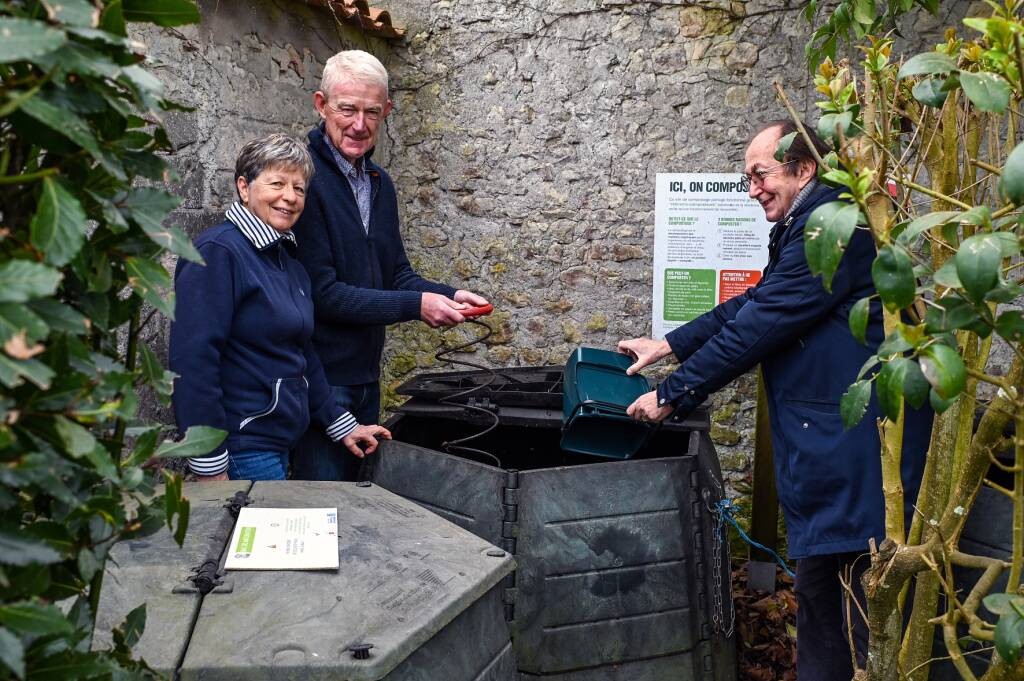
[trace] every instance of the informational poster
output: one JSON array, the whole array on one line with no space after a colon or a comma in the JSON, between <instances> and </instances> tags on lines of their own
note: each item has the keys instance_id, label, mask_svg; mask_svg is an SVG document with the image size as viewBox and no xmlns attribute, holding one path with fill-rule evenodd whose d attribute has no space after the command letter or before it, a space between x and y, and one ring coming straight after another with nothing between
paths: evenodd
<instances>
[{"instance_id":1,"label":"informational poster","mask_svg":"<svg viewBox=\"0 0 1024 681\"><path fill-rule=\"evenodd\" d=\"M757 283L768 260L767 248L770 226L761 206L740 189L739 174L687 174L658 174L656 181L654 272L653 283L652 337L662 339L666 333L699 316Z\"/></svg>"},{"instance_id":2,"label":"informational poster","mask_svg":"<svg viewBox=\"0 0 1024 681\"><path fill-rule=\"evenodd\" d=\"M336 508L266 508L244 507L240 511L231 540L225 567L229 570L288 570L337 569L339 565L338 544L338 516Z\"/></svg>"}]
</instances>

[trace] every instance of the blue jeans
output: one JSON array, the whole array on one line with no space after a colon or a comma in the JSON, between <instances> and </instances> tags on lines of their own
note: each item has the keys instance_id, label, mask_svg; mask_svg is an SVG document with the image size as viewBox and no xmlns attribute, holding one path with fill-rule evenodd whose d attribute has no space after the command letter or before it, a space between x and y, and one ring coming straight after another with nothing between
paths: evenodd
<instances>
[{"instance_id":1,"label":"blue jeans","mask_svg":"<svg viewBox=\"0 0 1024 681\"><path fill-rule=\"evenodd\" d=\"M300 480L320 480L357 481L362 460L352 454L340 443L333 443L319 426L311 426L292 451L292 478ZM360 425L370 425L378 423L380 416L380 391L378 382L356 385L331 387L331 397L337 405L350 412Z\"/></svg>"},{"instance_id":2,"label":"blue jeans","mask_svg":"<svg viewBox=\"0 0 1024 681\"><path fill-rule=\"evenodd\" d=\"M288 452L253 450L238 452L229 452L229 459L228 472L230 480L285 480L288 464Z\"/></svg>"}]
</instances>

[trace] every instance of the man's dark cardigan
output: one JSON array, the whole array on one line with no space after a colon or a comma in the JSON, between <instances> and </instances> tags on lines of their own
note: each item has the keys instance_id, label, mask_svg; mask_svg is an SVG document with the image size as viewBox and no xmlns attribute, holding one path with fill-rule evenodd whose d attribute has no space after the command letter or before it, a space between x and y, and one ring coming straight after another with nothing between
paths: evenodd
<instances>
[{"instance_id":1,"label":"man's dark cardigan","mask_svg":"<svg viewBox=\"0 0 1024 681\"><path fill-rule=\"evenodd\" d=\"M316 325L312 341L331 385L354 385L378 381L386 324L420 319L421 292L432 292L452 297L456 289L421 278L411 267L401 239L395 189L387 173L369 159L371 151L363 157L364 169L371 176L372 202L368 233L364 230L355 196L347 180L341 173L329 149L321 126L309 132L309 147L316 170L308 186L304 211L293 229L298 241L298 256L311 278Z\"/></svg>"}]
</instances>

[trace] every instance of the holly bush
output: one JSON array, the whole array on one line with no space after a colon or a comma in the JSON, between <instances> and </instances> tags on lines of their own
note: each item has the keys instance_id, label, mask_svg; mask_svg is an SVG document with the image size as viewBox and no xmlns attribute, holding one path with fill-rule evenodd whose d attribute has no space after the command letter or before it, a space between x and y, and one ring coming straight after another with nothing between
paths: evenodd
<instances>
[{"instance_id":1,"label":"holly bush","mask_svg":"<svg viewBox=\"0 0 1024 681\"><path fill-rule=\"evenodd\" d=\"M0 10L0 432L0 679L151 678L145 663L132 661L129 650L145 623L144 605L132 613L115 635L112 651L90 651L91 630L108 550L116 541L148 534L167 524L181 543L187 526L189 504L181 495L181 478L154 465L156 458L203 454L221 442L223 432L197 428L182 441L163 440L163 426L139 421L137 391L148 388L166 402L173 378L139 336L155 310L173 316L171 281L160 260L167 252L196 262L202 260L181 230L163 225L166 216L179 200L163 187L174 178L162 154L171 147L160 117L179 106L165 99L161 82L146 69L145 47L127 35L129 21L171 26L198 21L200 13L192 0L4 0Z\"/></svg>"}]
</instances>

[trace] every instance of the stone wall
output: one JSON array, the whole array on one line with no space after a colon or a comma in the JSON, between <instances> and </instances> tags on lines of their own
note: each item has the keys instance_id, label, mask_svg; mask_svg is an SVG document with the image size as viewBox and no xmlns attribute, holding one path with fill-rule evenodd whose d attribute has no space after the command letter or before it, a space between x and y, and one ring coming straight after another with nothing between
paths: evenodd
<instances>
[{"instance_id":1,"label":"stone wall","mask_svg":"<svg viewBox=\"0 0 1024 681\"><path fill-rule=\"evenodd\" d=\"M612 348L617 340L650 333L654 182L658 172L739 172L746 140L758 122L783 115L769 84L780 79L802 111L813 109L803 49L807 34L799 0L709 0L695 1L536 0L374 0L409 30L405 43L390 44L335 25L326 11L285 0L212 0L202 3L203 25L140 35L161 65L156 69L172 97L196 107L169 120L184 204L176 217L193 233L214 222L234 196L230 173L235 153L244 139L278 129L302 134L317 120L310 101L325 59L336 50L358 47L376 53L390 69L395 110L383 126L377 157L397 183L406 249L420 273L486 294L497 306L489 320L498 332L469 359L495 366L562 364L577 344ZM739 476L749 467L756 386L749 374L713 397L714 437L726 471ZM439 333L418 322L392 327L385 360L385 405L395 405L394 387L412 373L436 366L433 355L441 341L464 338L466 329ZM158 347L167 324L155 324L150 332ZM918 28L932 28L940 22L926 20Z\"/></svg>"}]
</instances>

